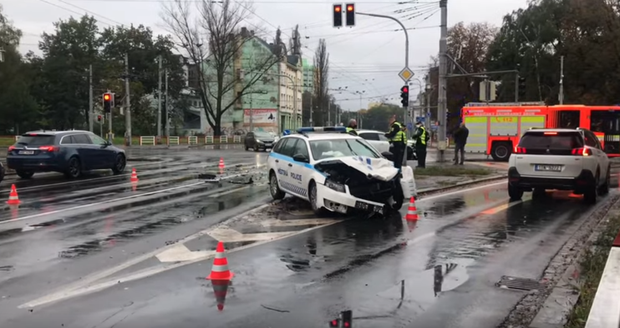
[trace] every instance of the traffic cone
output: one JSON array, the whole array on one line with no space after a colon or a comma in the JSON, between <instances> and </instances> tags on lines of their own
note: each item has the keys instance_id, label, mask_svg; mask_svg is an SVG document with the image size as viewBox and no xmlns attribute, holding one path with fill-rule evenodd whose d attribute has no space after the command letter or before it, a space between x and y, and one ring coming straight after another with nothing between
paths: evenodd
<instances>
[{"instance_id":1,"label":"traffic cone","mask_svg":"<svg viewBox=\"0 0 620 328\"><path fill-rule=\"evenodd\" d=\"M223 242L219 241L217 246L214 260L212 270L210 274L206 279L211 280L220 280L229 281L233 278L234 274L229 271L228 264L227 260L224 253L225 252Z\"/></svg>"},{"instance_id":2,"label":"traffic cone","mask_svg":"<svg viewBox=\"0 0 620 328\"><path fill-rule=\"evenodd\" d=\"M135 168L132 168L132 171L130 181L133 182L138 182L138 178L137 173Z\"/></svg>"},{"instance_id":3,"label":"traffic cone","mask_svg":"<svg viewBox=\"0 0 620 328\"><path fill-rule=\"evenodd\" d=\"M411 197L406 216L405 215L405 220L410 221L415 221L419 218L417 213L417 209L415 205L415 198L413 197Z\"/></svg>"},{"instance_id":4,"label":"traffic cone","mask_svg":"<svg viewBox=\"0 0 620 328\"><path fill-rule=\"evenodd\" d=\"M230 281L226 280L213 280L212 285L217 304L217 307L219 311L223 311L225 303L227 293L230 283Z\"/></svg>"},{"instance_id":5,"label":"traffic cone","mask_svg":"<svg viewBox=\"0 0 620 328\"><path fill-rule=\"evenodd\" d=\"M15 185L13 184L12 184L10 193L8 201L6 203L9 205L17 205L21 203L18 197L18 196Z\"/></svg>"}]
</instances>

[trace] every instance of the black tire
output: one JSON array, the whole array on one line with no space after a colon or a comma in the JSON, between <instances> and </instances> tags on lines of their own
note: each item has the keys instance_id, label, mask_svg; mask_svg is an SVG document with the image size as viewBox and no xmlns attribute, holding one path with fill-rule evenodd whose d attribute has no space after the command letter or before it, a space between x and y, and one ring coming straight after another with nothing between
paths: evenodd
<instances>
[{"instance_id":1,"label":"black tire","mask_svg":"<svg viewBox=\"0 0 620 328\"><path fill-rule=\"evenodd\" d=\"M313 211L317 216L321 217L326 215L328 211L325 208L321 207L319 209L316 203L317 201L317 190L315 181L311 181L309 185L308 191L308 196L311 207Z\"/></svg>"},{"instance_id":2,"label":"black tire","mask_svg":"<svg viewBox=\"0 0 620 328\"><path fill-rule=\"evenodd\" d=\"M584 202L587 204L592 205L596 204L597 200L599 180L599 174L597 171L597 175L594 184L588 187L584 193Z\"/></svg>"},{"instance_id":3,"label":"black tire","mask_svg":"<svg viewBox=\"0 0 620 328\"><path fill-rule=\"evenodd\" d=\"M286 193L282 191L279 187L279 186L276 174L272 171L271 170L269 177L270 188L270 193L273 199L276 200L280 200L284 198Z\"/></svg>"},{"instance_id":4,"label":"black tire","mask_svg":"<svg viewBox=\"0 0 620 328\"><path fill-rule=\"evenodd\" d=\"M534 188L532 195L532 199L535 201L538 201L544 199L546 195L546 190L543 188Z\"/></svg>"},{"instance_id":5,"label":"black tire","mask_svg":"<svg viewBox=\"0 0 620 328\"><path fill-rule=\"evenodd\" d=\"M260 150L259 146L257 145L259 144L255 144L254 146L254 150L255 152L259 152Z\"/></svg>"},{"instance_id":6,"label":"black tire","mask_svg":"<svg viewBox=\"0 0 620 328\"><path fill-rule=\"evenodd\" d=\"M521 200L524 192L523 190L515 186L513 186L510 184L508 184L508 193L511 201L516 201Z\"/></svg>"},{"instance_id":7,"label":"black tire","mask_svg":"<svg viewBox=\"0 0 620 328\"><path fill-rule=\"evenodd\" d=\"M494 144L491 151L491 155L495 161L504 161L502 162L508 161L512 152L512 148L510 144L505 142L499 142Z\"/></svg>"},{"instance_id":8,"label":"black tire","mask_svg":"<svg viewBox=\"0 0 620 328\"><path fill-rule=\"evenodd\" d=\"M248 151L249 149L248 145L246 144L248 143L244 143L245 149L245 151Z\"/></svg>"},{"instance_id":9,"label":"black tire","mask_svg":"<svg viewBox=\"0 0 620 328\"><path fill-rule=\"evenodd\" d=\"M34 173L35 172L28 171L16 170L16 174L22 179L29 179L33 177Z\"/></svg>"},{"instance_id":10,"label":"black tire","mask_svg":"<svg viewBox=\"0 0 620 328\"><path fill-rule=\"evenodd\" d=\"M70 179L75 179L80 177L82 173L80 160L75 156L69 159L69 163L66 171L65 172L65 176Z\"/></svg>"},{"instance_id":11,"label":"black tire","mask_svg":"<svg viewBox=\"0 0 620 328\"><path fill-rule=\"evenodd\" d=\"M114 165L112 169L113 173L117 175L123 173L126 167L126 159L124 155L122 154L118 154L115 160L115 161Z\"/></svg>"},{"instance_id":12,"label":"black tire","mask_svg":"<svg viewBox=\"0 0 620 328\"><path fill-rule=\"evenodd\" d=\"M392 210L397 211L398 211L402 208L404 201L404 195L399 181L394 191L394 193L393 197L394 203L390 206Z\"/></svg>"},{"instance_id":13,"label":"black tire","mask_svg":"<svg viewBox=\"0 0 620 328\"><path fill-rule=\"evenodd\" d=\"M610 189L611 182L610 181L610 166L607 170L606 178L604 184L599 187L599 195L606 195L609 193Z\"/></svg>"},{"instance_id":14,"label":"black tire","mask_svg":"<svg viewBox=\"0 0 620 328\"><path fill-rule=\"evenodd\" d=\"M5 170L1 163L0 164L0 183L4 178L5 174Z\"/></svg>"}]
</instances>

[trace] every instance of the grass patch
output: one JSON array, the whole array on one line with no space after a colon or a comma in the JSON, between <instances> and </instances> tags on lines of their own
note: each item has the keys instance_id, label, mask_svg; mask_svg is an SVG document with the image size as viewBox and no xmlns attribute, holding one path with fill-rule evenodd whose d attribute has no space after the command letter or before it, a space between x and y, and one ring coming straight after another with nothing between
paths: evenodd
<instances>
[{"instance_id":1,"label":"grass patch","mask_svg":"<svg viewBox=\"0 0 620 328\"><path fill-rule=\"evenodd\" d=\"M482 176L489 175L494 172L490 169L484 168L470 168L455 166L430 166L424 169L416 169L414 173L418 176Z\"/></svg>"},{"instance_id":2,"label":"grass patch","mask_svg":"<svg viewBox=\"0 0 620 328\"><path fill-rule=\"evenodd\" d=\"M620 229L620 216L611 218L593 245L598 247L592 247L584 251L583 258L580 264L580 278L582 281L579 298L573 310L568 317L568 321L565 328L573 328L584 327L586 322L604 269L611 246Z\"/></svg>"}]
</instances>

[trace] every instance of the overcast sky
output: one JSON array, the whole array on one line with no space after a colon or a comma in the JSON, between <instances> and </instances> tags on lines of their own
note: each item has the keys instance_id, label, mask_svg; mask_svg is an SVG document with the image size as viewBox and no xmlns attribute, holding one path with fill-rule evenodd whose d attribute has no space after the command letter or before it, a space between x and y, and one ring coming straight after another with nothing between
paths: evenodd
<instances>
[{"instance_id":1,"label":"overcast sky","mask_svg":"<svg viewBox=\"0 0 620 328\"><path fill-rule=\"evenodd\" d=\"M399 91L403 83L397 74L404 66L404 34L393 21L357 15L355 28L333 29L331 12L334 1L316 0L254 0L254 14L248 18L248 27L253 30L257 26L267 30L266 40L272 43L277 27L281 27L285 38L289 38L293 27L299 23L304 57L311 60L320 37L326 39L330 60L329 89L345 88L351 92L334 92L339 104L347 110L356 110L360 108L360 96L352 93L363 92L361 107L366 108L369 102L387 98L389 102L399 103ZM25 52L33 50L38 52L37 43L42 32L53 32L53 22L85 14L94 15L104 27L118 23L150 26L156 33L166 33L161 24L160 14L162 3L170 0L3 0L4 12L24 34L21 50ZM422 79L430 57L437 54L439 35L439 1L430 0L396 1L367 0L356 2L356 11L391 15L399 18L409 30L410 48L410 67L415 73L417 78ZM504 15L526 5L526 0L448 0L448 27L460 22L488 22L500 27ZM413 81L411 89L411 98L416 96L419 82Z\"/></svg>"}]
</instances>

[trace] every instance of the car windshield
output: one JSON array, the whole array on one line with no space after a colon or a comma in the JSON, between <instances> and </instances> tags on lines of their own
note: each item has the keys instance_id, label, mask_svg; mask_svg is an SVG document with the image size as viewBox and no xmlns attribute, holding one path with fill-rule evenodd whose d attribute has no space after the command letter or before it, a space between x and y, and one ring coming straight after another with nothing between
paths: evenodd
<instances>
[{"instance_id":1,"label":"car windshield","mask_svg":"<svg viewBox=\"0 0 620 328\"><path fill-rule=\"evenodd\" d=\"M310 144L314 160L354 156L362 156L374 158L380 158L379 154L365 141L362 139L341 139L337 140L323 140L311 141Z\"/></svg>"},{"instance_id":2,"label":"car windshield","mask_svg":"<svg viewBox=\"0 0 620 328\"><path fill-rule=\"evenodd\" d=\"M16 144L16 146L38 146L53 145L54 143L55 137L51 135L24 135L19 138L19 139Z\"/></svg>"},{"instance_id":3,"label":"car windshield","mask_svg":"<svg viewBox=\"0 0 620 328\"><path fill-rule=\"evenodd\" d=\"M274 138L268 133L264 132L255 132L255 137L259 139L263 138L264 139L270 139Z\"/></svg>"}]
</instances>

